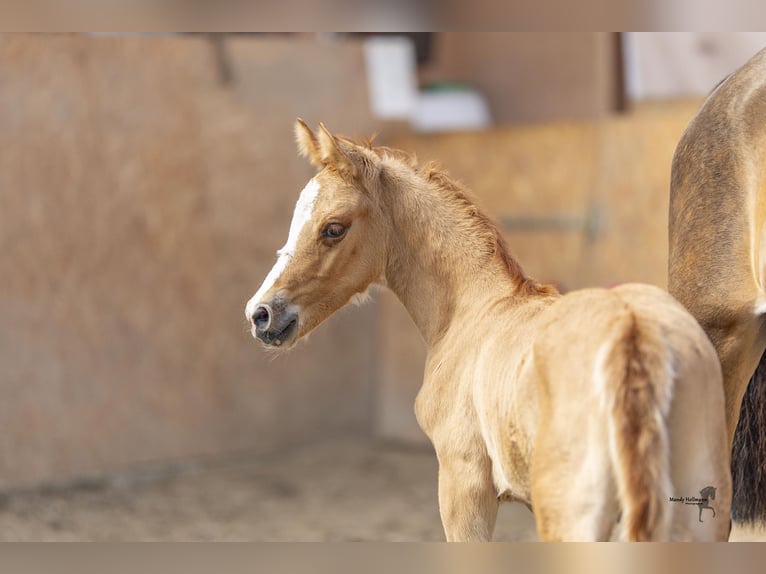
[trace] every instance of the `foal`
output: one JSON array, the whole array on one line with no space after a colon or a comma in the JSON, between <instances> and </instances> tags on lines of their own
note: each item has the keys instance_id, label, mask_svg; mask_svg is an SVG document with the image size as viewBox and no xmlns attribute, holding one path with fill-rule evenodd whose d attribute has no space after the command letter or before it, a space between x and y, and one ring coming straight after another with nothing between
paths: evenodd
<instances>
[{"instance_id":1,"label":"foal","mask_svg":"<svg viewBox=\"0 0 766 574\"><path fill-rule=\"evenodd\" d=\"M528 278L508 252L499 232L464 190L433 165L419 168L404 153L386 148L360 145L321 128L315 135L300 119L295 126L299 149L319 171L299 196L286 245L279 251L276 264L245 309L255 337L267 345L288 348L372 283L387 285L405 305L428 345L425 378L415 404L417 420L434 445L439 463L439 506L448 541L491 539L500 500L521 501L534 510L541 540L606 540L620 518L620 537L627 540L726 540L731 492L720 366L713 347L694 319L667 293L646 285L625 285L611 290L591 289L563 295ZM716 518L698 522L695 510L670 498L693 495L708 486L717 488Z\"/></svg>"}]
</instances>

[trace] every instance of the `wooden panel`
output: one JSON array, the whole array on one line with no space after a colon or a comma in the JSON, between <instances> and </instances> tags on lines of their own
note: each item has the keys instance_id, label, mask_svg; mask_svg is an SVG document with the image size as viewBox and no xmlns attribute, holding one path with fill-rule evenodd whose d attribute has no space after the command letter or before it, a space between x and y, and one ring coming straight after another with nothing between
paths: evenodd
<instances>
[{"instance_id":1,"label":"wooden panel","mask_svg":"<svg viewBox=\"0 0 766 574\"><path fill-rule=\"evenodd\" d=\"M634 114L613 118L600 125L599 182L593 193L604 206L604 233L598 240L588 243L582 257L582 280L579 285L608 285L636 281L652 283L667 288L667 235L671 162L675 148L686 126L702 103L698 100L648 104L639 107Z\"/></svg>"},{"instance_id":2,"label":"wooden panel","mask_svg":"<svg viewBox=\"0 0 766 574\"><path fill-rule=\"evenodd\" d=\"M539 122L544 120L589 119L604 117L614 110L618 103L617 84L617 44L612 33L533 33L503 32L499 33L439 33L434 37L433 64L423 71L423 80L458 80L475 85L487 96L493 117L498 124Z\"/></svg>"},{"instance_id":3,"label":"wooden panel","mask_svg":"<svg viewBox=\"0 0 766 574\"><path fill-rule=\"evenodd\" d=\"M378 311L379 372L375 391L373 427L374 434L379 437L410 443L427 443L427 438L419 427L414 415L414 402L423 377L425 357L425 343L406 310L391 291L381 291L375 296L379 300Z\"/></svg>"}]
</instances>

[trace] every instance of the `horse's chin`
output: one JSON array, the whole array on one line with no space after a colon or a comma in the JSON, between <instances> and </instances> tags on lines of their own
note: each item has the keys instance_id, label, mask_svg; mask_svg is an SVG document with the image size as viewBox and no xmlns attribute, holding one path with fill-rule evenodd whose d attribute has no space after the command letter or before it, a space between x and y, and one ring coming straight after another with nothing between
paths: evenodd
<instances>
[{"instance_id":1,"label":"horse's chin","mask_svg":"<svg viewBox=\"0 0 766 574\"><path fill-rule=\"evenodd\" d=\"M281 331L275 332L271 331L263 333L258 333L254 328L250 331L254 337L261 342L265 348L273 350L288 350L292 348L300 338L298 334L299 329L299 325L297 317L285 326Z\"/></svg>"},{"instance_id":2,"label":"horse's chin","mask_svg":"<svg viewBox=\"0 0 766 574\"><path fill-rule=\"evenodd\" d=\"M291 351L297 345L300 340L298 337L293 337L284 341L280 340L279 344L275 341L270 343L259 340L263 349L270 353L279 354Z\"/></svg>"}]
</instances>

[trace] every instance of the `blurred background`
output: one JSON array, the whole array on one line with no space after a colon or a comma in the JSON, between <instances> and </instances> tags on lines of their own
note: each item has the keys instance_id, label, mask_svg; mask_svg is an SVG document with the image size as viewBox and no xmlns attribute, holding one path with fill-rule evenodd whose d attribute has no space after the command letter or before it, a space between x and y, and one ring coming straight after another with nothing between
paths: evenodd
<instances>
[{"instance_id":1,"label":"blurred background","mask_svg":"<svg viewBox=\"0 0 766 574\"><path fill-rule=\"evenodd\" d=\"M275 250L284 243L296 198L313 171L295 152L292 128L296 117L354 137L380 133L376 141L437 160L475 192L501 225L512 250L530 275L566 290L638 280L665 286L667 209L671 158L678 139L708 91L766 44L766 34L588 33L415 33L389 34L0 35L0 398L0 540L442 540L436 497L436 460L413 415L413 404L422 376L424 345L405 311L389 293L377 291L369 305L342 311L288 355L273 360L250 338L242 309L273 264ZM526 508L506 507L501 516L496 538L534 540L534 522Z\"/></svg>"}]
</instances>

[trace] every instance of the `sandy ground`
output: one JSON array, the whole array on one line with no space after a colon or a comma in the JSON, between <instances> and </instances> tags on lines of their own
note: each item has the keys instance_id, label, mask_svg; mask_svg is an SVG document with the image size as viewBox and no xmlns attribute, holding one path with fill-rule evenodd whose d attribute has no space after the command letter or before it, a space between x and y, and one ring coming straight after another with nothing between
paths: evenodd
<instances>
[{"instance_id":1,"label":"sandy ground","mask_svg":"<svg viewBox=\"0 0 766 574\"><path fill-rule=\"evenodd\" d=\"M7 541L167 541L258 540L303 541L431 541L444 539L438 514L435 457L433 452L345 439L305 447L278 458L251 460L222 460L186 466L175 471L151 472L81 484L75 487L10 495L0 498L0 540ZM535 540L534 521L528 509L517 505L503 505L495 538L501 540Z\"/></svg>"},{"instance_id":2,"label":"sandy ground","mask_svg":"<svg viewBox=\"0 0 766 574\"><path fill-rule=\"evenodd\" d=\"M360 440L338 440L307 446L278 457L250 459L243 457L188 463L171 469L156 468L72 486L0 496L0 541L344 541L444 541L438 513L435 456L430 450L409 448ZM495 533L495 540L536 541L533 516L524 506L503 504ZM731 540L766 541L765 530L734 528Z\"/></svg>"}]
</instances>

